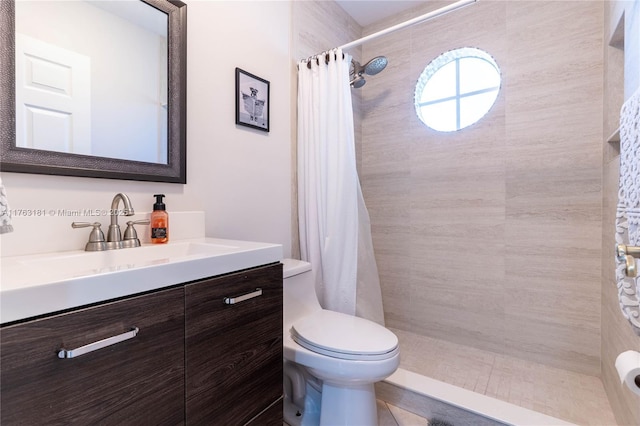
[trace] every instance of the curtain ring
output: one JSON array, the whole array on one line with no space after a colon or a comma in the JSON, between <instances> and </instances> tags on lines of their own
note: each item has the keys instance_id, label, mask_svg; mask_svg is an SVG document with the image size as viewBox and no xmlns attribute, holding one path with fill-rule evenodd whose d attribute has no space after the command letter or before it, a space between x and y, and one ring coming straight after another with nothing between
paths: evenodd
<instances>
[{"instance_id":1,"label":"curtain ring","mask_svg":"<svg viewBox=\"0 0 640 426\"><path fill-rule=\"evenodd\" d=\"M319 57L323 56L326 64L330 63L331 56L329 55L333 54L334 60L338 61L337 49L332 49L331 51L327 51L310 57L306 60L306 65L309 70L312 66L311 62L315 59L317 66L318 64L319 67L320 63ZM342 59L345 59L345 55L346 54L342 53Z\"/></svg>"}]
</instances>

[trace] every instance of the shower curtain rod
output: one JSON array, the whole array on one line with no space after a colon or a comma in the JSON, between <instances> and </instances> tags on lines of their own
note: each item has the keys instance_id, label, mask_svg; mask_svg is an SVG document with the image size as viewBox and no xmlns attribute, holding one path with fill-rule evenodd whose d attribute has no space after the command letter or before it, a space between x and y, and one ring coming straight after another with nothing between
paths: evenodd
<instances>
[{"instance_id":1,"label":"shower curtain rod","mask_svg":"<svg viewBox=\"0 0 640 426\"><path fill-rule=\"evenodd\" d=\"M476 2L478 0L461 0L446 6L406 21L369 35L338 47L344 50L354 47L376 38L410 26L445 14Z\"/></svg>"}]
</instances>

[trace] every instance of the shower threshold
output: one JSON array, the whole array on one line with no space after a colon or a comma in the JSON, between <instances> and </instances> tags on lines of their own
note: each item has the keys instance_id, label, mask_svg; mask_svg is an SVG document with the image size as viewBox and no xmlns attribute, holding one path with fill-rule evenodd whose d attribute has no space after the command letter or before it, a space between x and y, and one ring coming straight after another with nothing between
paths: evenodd
<instances>
[{"instance_id":1,"label":"shower threshold","mask_svg":"<svg viewBox=\"0 0 640 426\"><path fill-rule=\"evenodd\" d=\"M438 419L452 425L494 426L505 425L532 426L552 425L557 426L577 426L572 423L468 390L400 368L394 374L376 385L376 394L379 399L411 412L427 419Z\"/></svg>"},{"instance_id":2,"label":"shower threshold","mask_svg":"<svg viewBox=\"0 0 640 426\"><path fill-rule=\"evenodd\" d=\"M582 374L416 334L390 327L400 340L401 364L397 372L376 386L378 398L393 405L426 418L437 418L456 425L562 425L575 424L587 426L615 425L616 421L601 381L598 377Z\"/></svg>"}]
</instances>

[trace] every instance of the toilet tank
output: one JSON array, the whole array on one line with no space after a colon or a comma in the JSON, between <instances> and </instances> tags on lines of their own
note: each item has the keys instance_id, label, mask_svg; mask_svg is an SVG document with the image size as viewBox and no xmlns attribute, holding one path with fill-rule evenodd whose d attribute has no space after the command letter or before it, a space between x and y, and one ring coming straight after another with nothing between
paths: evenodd
<instances>
[{"instance_id":1,"label":"toilet tank","mask_svg":"<svg viewBox=\"0 0 640 426\"><path fill-rule=\"evenodd\" d=\"M303 317L321 309L316 293L311 266L311 264L307 262L294 259L282 259L283 267L284 321L285 329L289 328L290 324Z\"/></svg>"}]
</instances>

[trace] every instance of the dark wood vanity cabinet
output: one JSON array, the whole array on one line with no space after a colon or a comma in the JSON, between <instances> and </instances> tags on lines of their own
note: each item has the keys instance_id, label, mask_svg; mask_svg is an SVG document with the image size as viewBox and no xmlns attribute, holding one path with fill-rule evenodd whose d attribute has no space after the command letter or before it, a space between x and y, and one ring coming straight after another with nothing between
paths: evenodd
<instances>
[{"instance_id":1,"label":"dark wood vanity cabinet","mask_svg":"<svg viewBox=\"0 0 640 426\"><path fill-rule=\"evenodd\" d=\"M278 263L94 306L0 328L0 425L96 424L111 425L243 425L249 422L261 426L282 424L282 265ZM73 350L98 341L129 332L138 327L136 336L73 358L60 359L60 349ZM233 299L230 304L224 302L226 298ZM244 300L246 294L256 296Z\"/></svg>"},{"instance_id":2,"label":"dark wood vanity cabinet","mask_svg":"<svg viewBox=\"0 0 640 426\"><path fill-rule=\"evenodd\" d=\"M175 425L184 423L184 293L182 288L175 288L42 319L5 327L0 330L1 352L1 378L0 423L4 425L95 424L168 424ZM73 358L61 359L58 354L61 348L70 350L131 331L134 326L139 330L135 337Z\"/></svg>"},{"instance_id":3,"label":"dark wood vanity cabinet","mask_svg":"<svg viewBox=\"0 0 640 426\"><path fill-rule=\"evenodd\" d=\"M186 373L186 417L188 425L243 425L251 421L255 425L282 424L282 362L283 358L282 323L282 264L277 264L203 281L185 286Z\"/></svg>"}]
</instances>

